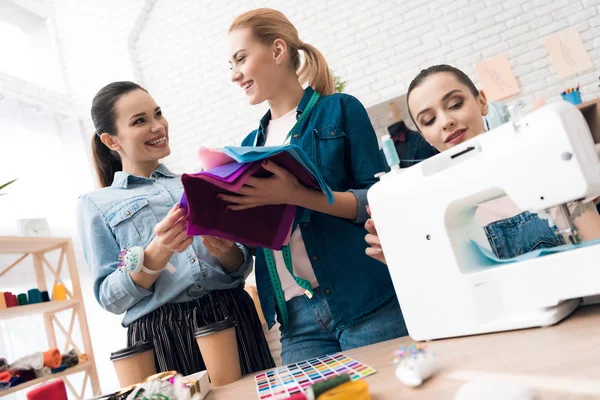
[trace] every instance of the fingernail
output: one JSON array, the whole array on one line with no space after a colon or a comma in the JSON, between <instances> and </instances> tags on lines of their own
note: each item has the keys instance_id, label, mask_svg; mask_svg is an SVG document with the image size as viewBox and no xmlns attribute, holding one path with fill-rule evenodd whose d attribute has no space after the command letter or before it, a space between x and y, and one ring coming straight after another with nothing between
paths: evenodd
<instances>
[{"instance_id":1,"label":"fingernail","mask_svg":"<svg viewBox=\"0 0 600 400\"><path fill-rule=\"evenodd\" d=\"M218 198L222 200L223 199L223 195L222 194L218 194L217 197Z\"/></svg>"},{"instance_id":2,"label":"fingernail","mask_svg":"<svg viewBox=\"0 0 600 400\"><path fill-rule=\"evenodd\" d=\"M267 165L268 164L268 160L264 160L263 163L263 165Z\"/></svg>"},{"instance_id":3,"label":"fingernail","mask_svg":"<svg viewBox=\"0 0 600 400\"><path fill-rule=\"evenodd\" d=\"M383 252L382 249L383 248L373 248L373 251L378 254Z\"/></svg>"}]
</instances>

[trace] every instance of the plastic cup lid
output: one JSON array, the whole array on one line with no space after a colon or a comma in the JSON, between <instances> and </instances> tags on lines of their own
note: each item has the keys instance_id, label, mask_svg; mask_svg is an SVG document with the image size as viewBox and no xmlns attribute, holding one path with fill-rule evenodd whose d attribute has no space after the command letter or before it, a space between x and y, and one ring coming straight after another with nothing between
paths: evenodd
<instances>
[{"instance_id":1,"label":"plastic cup lid","mask_svg":"<svg viewBox=\"0 0 600 400\"><path fill-rule=\"evenodd\" d=\"M114 361L126 358L135 355L142 353L146 351L154 349L153 343L148 341L146 342L138 342L133 346L119 350L115 352L111 353L110 361Z\"/></svg>"},{"instance_id":2,"label":"plastic cup lid","mask_svg":"<svg viewBox=\"0 0 600 400\"><path fill-rule=\"evenodd\" d=\"M225 330L236 326L236 324L232 317L226 317L224 320L199 328L194 331L194 337L198 337L205 336Z\"/></svg>"}]
</instances>

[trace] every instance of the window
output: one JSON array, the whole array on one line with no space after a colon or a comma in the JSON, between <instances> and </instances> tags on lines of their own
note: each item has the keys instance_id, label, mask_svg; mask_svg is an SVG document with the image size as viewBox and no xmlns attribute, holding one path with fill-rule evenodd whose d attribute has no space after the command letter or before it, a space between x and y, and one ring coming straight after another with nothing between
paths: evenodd
<instances>
[{"instance_id":1,"label":"window","mask_svg":"<svg viewBox=\"0 0 600 400\"><path fill-rule=\"evenodd\" d=\"M48 29L46 19L35 14L7 0L0 0L0 72L38 85L54 91L64 92L65 88L60 71L58 54L52 42Z\"/></svg>"}]
</instances>

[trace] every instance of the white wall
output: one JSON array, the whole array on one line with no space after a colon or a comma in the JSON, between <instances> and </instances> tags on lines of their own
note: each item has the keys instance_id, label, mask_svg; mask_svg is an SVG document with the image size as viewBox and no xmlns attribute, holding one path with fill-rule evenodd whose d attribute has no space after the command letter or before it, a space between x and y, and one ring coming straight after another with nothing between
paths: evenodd
<instances>
[{"instance_id":1,"label":"white wall","mask_svg":"<svg viewBox=\"0 0 600 400\"><path fill-rule=\"evenodd\" d=\"M572 86L580 79L584 100L600 96L597 75L592 72L563 82L557 77L543 44L543 37L571 26L577 27L595 65L600 61L600 0L531 0L527 1L461 0L366 1L362 0L242 1L155 0L146 3L152 5L146 20L138 21L143 27L132 52L136 63L129 63L127 45L135 22L144 6L141 0L125 3L113 0L86 5L70 0L56 0L55 9L71 89L77 102L88 105L94 92L107 81L137 76L131 71L132 65L139 68L137 74L162 106L171 123L173 154L167 161L176 171L195 169L195 150L200 144L211 145L235 144L257 125L257 120L265 110L265 106L249 107L240 89L230 82L226 50L226 34L229 23L239 13L258 6L270 6L282 10L298 28L302 40L315 45L322 50L335 72L348 82L346 91L358 97L367 107L404 93L411 79L421 68L437 63L450 63L462 69L476 81L473 63L501 52L507 55L520 84L524 101L531 101L536 97L556 98L566 85Z\"/></svg>"},{"instance_id":2,"label":"white wall","mask_svg":"<svg viewBox=\"0 0 600 400\"><path fill-rule=\"evenodd\" d=\"M23 0L16 2L35 11L50 13L49 23L55 32L66 79L67 92L86 123L86 134L91 135L92 128L88 116L91 98L101 86L113 80L138 79L148 88L162 106L171 124L173 154L167 161L174 170L181 171L196 169L195 150L201 144L212 146L236 144L256 125L266 106L249 107L240 89L230 82L226 50L226 31L231 20L242 12L262 5L281 9L298 28L302 40L317 46L323 51L335 73L347 81L346 91L356 96L368 107L403 94L411 79L421 68L437 63L450 63L464 70L477 82L473 66L476 61L501 53L506 54L521 86L521 97L529 103L539 96L555 100L564 88L581 82L584 100L600 96L597 73L591 72L563 81L557 77L543 44L543 37L571 26L577 27L595 66L600 61L600 0L508 0L500 2L492 0L384 0L378 1L306 0L300 3L286 0L242 0L223 2L203 0L134 0L126 2L112 0L80 2L73 0L49 0L39 3Z\"/></svg>"},{"instance_id":3,"label":"white wall","mask_svg":"<svg viewBox=\"0 0 600 400\"><path fill-rule=\"evenodd\" d=\"M507 55L521 87L522 98L529 103L538 97L557 99L566 86L573 86L580 80L584 101L600 96L598 73L591 72L563 81L557 77L543 43L543 37L571 26L577 27L596 69L600 63L600 0L372 0L271 0L267 1L239 0L216 2L212 0L42 0L0 0L14 2L38 14L48 16L48 25L62 65L65 92L53 92L0 73L0 89L41 97L60 108L74 108L83 118L86 146L93 131L88 114L92 97L101 86L115 80L138 80L150 90L170 120L173 152L166 163L177 172L196 169L195 152L199 145L217 146L238 143L250 130L255 128L266 107L248 105L240 89L230 82L226 45L227 27L236 15L251 8L266 6L281 9L299 29L301 40L315 45L324 53L335 73L347 81L346 91L356 96L368 107L403 94L412 78L421 69L436 63L449 63L461 68L477 82L473 67L476 61L502 53ZM104 360L109 352L104 336L123 344L121 327L105 325L107 334L91 333L98 344L97 357ZM87 301L91 323L111 320L114 326L118 318L105 317L99 308ZM112 387L112 371L104 370L104 389ZM111 369L105 362L101 367Z\"/></svg>"}]
</instances>

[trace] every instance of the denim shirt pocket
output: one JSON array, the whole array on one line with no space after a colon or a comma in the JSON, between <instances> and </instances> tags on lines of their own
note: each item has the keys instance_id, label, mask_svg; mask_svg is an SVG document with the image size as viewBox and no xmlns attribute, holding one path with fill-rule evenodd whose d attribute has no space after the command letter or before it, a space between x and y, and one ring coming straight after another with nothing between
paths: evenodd
<instances>
[{"instance_id":1,"label":"denim shirt pocket","mask_svg":"<svg viewBox=\"0 0 600 400\"><path fill-rule=\"evenodd\" d=\"M317 167L322 174L327 183L333 188L341 186L344 180L345 174L343 169L346 161L345 156L346 134L341 128L334 126L313 129L314 137L314 160Z\"/></svg>"},{"instance_id":2,"label":"denim shirt pocket","mask_svg":"<svg viewBox=\"0 0 600 400\"><path fill-rule=\"evenodd\" d=\"M135 246L139 246L146 247L154 236L154 228L158 221L151 209L147 198L143 197L139 197L124 201L111 209L108 213L107 217L109 225L113 231L118 242L122 248L126 243Z\"/></svg>"},{"instance_id":3,"label":"denim shirt pocket","mask_svg":"<svg viewBox=\"0 0 600 400\"><path fill-rule=\"evenodd\" d=\"M538 249L549 248L559 246L564 244L564 240L555 227L550 227L547 221L542 219L536 214L525 212L514 217L494 222L484 228L492 249L498 257L503 259L516 257Z\"/></svg>"}]
</instances>

